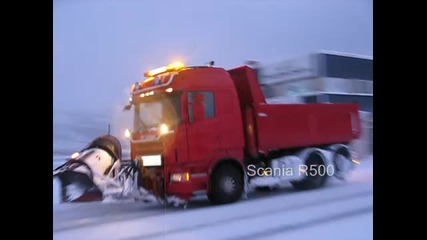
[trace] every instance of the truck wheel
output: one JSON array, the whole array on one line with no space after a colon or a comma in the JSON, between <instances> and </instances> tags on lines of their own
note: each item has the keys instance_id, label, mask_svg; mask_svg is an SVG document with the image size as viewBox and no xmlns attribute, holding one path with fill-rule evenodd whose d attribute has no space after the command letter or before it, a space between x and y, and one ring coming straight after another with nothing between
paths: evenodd
<instances>
[{"instance_id":1,"label":"truck wheel","mask_svg":"<svg viewBox=\"0 0 427 240\"><path fill-rule=\"evenodd\" d=\"M350 152L347 148L343 147L339 147L334 154L333 161L336 170L335 173L335 177L341 180L344 180L347 172L352 165L351 161L352 161Z\"/></svg>"},{"instance_id":2,"label":"truck wheel","mask_svg":"<svg viewBox=\"0 0 427 240\"><path fill-rule=\"evenodd\" d=\"M328 175L326 172L326 167L322 157L321 153L317 152L314 152L310 154L305 163L307 169L303 174L306 176L303 180L295 182L291 182L294 188L300 190L306 190L319 188L323 186L326 182Z\"/></svg>"},{"instance_id":3,"label":"truck wheel","mask_svg":"<svg viewBox=\"0 0 427 240\"><path fill-rule=\"evenodd\" d=\"M244 184L243 177L240 171L235 167L229 164L226 164L221 166L215 170L212 176L211 191L208 195L209 200L216 204L224 204L231 203L237 201L241 197L243 190Z\"/></svg>"}]
</instances>

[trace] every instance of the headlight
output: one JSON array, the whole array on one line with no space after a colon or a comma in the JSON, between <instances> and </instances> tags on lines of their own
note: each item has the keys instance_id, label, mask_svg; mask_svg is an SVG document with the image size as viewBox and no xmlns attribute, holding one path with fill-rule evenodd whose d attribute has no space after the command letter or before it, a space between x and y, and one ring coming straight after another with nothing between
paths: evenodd
<instances>
[{"instance_id":1,"label":"headlight","mask_svg":"<svg viewBox=\"0 0 427 240\"><path fill-rule=\"evenodd\" d=\"M128 129L126 129L124 133L124 134L126 138L130 138L131 136L131 131Z\"/></svg>"},{"instance_id":2,"label":"headlight","mask_svg":"<svg viewBox=\"0 0 427 240\"><path fill-rule=\"evenodd\" d=\"M169 133L169 127L165 124L161 124L159 130L160 135L163 135Z\"/></svg>"},{"instance_id":3,"label":"headlight","mask_svg":"<svg viewBox=\"0 0 427 240\"><path fill-rule=\"evenodd\" d=\"M160 166L162 165L161 156L162 155L150 155L146 156L141 156L141 158L143 162L143 166L145 167Z\"/></svg>"}]
</instances>

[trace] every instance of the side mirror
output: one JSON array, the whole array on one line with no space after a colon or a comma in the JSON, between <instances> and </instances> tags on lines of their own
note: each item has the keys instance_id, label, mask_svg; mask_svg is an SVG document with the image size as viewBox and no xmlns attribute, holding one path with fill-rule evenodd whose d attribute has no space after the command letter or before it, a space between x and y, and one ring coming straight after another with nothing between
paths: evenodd
<instances>
[{"instance_id":1,"label":"side mirror","mask_svg":"<svg viewBox=\"0 0 427 240\"><path fill-rule=\"evenodd\" d=\"M196 94L198 95L194 95L194 100L192 105L193 111L194 120L197 121L203 120L205 117L205 112L204 99L204 95L200 94Z\"/></svg>"},{"instance_id":2,"label":"side mirror","mask_svg":"<svg viewBox=\"0 0 427 240\"><path fill-rule=\"evenodd\" d=\"M129 111L131 109L132 105L133 104L127 104L129 105L125 105L123 109L123 111Z\"/></svg>"}]
</instances>

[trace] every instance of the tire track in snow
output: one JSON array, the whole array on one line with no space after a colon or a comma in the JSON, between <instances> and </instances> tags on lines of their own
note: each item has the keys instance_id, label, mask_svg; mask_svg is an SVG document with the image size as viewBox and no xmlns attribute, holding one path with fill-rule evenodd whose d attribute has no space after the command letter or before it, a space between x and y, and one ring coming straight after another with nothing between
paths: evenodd
<instances>
[{"instance_id":1,"label":"tire track in snow","mask_svg":"<svg viewBox=\"0 0 427 240\"><path fill-rule=\"evenodd\" d=\"M87 203L79 204L71 209L65 209L61 208L54 210L54 218L57 214L59 221L53 225L53 231L57 232L81 228L96 226L102 224L127 220L135 220L167 214L184 213L194 210L199 210L205 208L209 210L214 208L217 206L211 205L207 200L204 202L199 202L189 203L188 209L178 208L154 204L151 206L141 206L140 212L135 212L128 214L119 214L123 211L118 212L116 208L112 211L108 210L109 206L104 204L96 205L101 203ZM241 203L248 203L263 200L271 199L271 197L285 196L287 192L289 197L296 196L291 193L302 193L291 188L288 189L284 189L274 192L255 192L254 195L246 199L241 199ZM71 215L76 214L76 217L72 217L68 220L58 215L66 213L71 211ZM337 188L346 188L346 185L339 185L337 186L330 186L330 188L320 189L323 191L334 190ZM101 217L91 215L99 212L104 213L114 213L108 217L110 218L104 218L105 214L101 214ZM80 213L78 212L84 212L89 216L83 218L77 217ZM122 210L125 212L128 211L128 206L124 206ZM310 201L305 204L312 204ZM95 207L98 211L93 211ZM131 210L135 207L130 206ZM65 218L70 218L70 216L66 216ZM298 206L302 206L302 204L298 204ZM139 206L134 208L139 209ZM329 199L324 201L329 201Z\"/></svg>"},{"instance_id":2,"label":"tire track in snow","mask_svg":"<svg viewBox=\"0 0 427 240\"><path fill-rule=\"evenodd\" d=\"M265 211L261 214L258 213L254 214L246 214L213 222L207 222L199 224L189 226L167 231L168 235L195 230L199 230L205 228L222 225L233 222L250 219L264 217L271 214L275 214L280 212L284 212L297 209L300 210L306 208L312 207L314 205L320 205L328 203L328 204L363 197L367 197L372 195L374 191L363 191L357 193L349 194L338 197L331 198L327 198L320 200L314 200L307 203L301 204L288 205L284 207ZM119 238L126 240L132 240L152 238L158 237L163 235L166 233L163 231L159 231L149 234L143 234L126 238ZM279 229L288 228L292 229L292 225L288 226L281 226ZM246 236L240 236L234 239L246 239ZM369 211L370 207L369 209L363 209L364 212ZM307 223L315 222L320 220L314 220ZM336 218L340 216L338 213Z\"/></svg>"},{"instance_id":3,"label":"tire track in snow","mask_svg":"<svg viewBox=\"0 0 427 240\"><path fill-rule=\"evenodd\" d=\"M151 206L141 206L138 210L138 206L135 211L142 211L140 212L135 212L130 214L126 214L114 216L110 218L95 217L83 218L79 218L75 220L67 221L64 223L54 224L53 232L58 232L82 228L95 226L103 224L106 224L117 221L130 220L137 219L146 218L154 216L158 216L160 214L167 214L167 211L178 211L178 209L168 209L158 205ZM106 210L105 213L109 213Z\"/></svg>"},{"instance_id":4,"label":"tire track in snow","mask_svg":"<svg viewBox=\"0 0 427 240\"><path fill-rule=\"evenodd\" d=\"M360 215L362 215L373 211L373 207L372 206L366 207L336 214L318 218L311 219L307 221L301 222L294 224L284 224L277 227L258 232L245 235L241 235L231 238L226 239L228 240L239 240L243 239L248 240L256 240L275 235L301 229L308 228L319 225L337 221L342 220Z\"/></svg>"}]
</instances>

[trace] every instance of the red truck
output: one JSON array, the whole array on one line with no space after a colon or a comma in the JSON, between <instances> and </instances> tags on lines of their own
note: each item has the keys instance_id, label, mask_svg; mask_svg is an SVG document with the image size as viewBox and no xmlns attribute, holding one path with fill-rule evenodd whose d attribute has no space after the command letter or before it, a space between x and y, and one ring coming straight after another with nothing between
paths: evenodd
<instances>
[{"instance_id":1,"label":"red truck","mask_svg":"<svg viewBox=\"0 0 427 240\"><path fill-rule=\"evenodd\" d=\"M131 96L126 109L134 112L134 125L132 129L127 129L125 135L130 139L131 164L137 173L136 187L160 199L177 199L184 202L188 201L195 195L204 194L214 203L230 203L238 200L247 189L273 187L284 182L290 182L297 189L310 189L322 187L330 176L341 178L354 166L349 143L359 137L361 129L357 105L345 104L268 104L258 83L256 72L249 67L243 66L228 70L211 66L185 66L181 63L174 63L145 73L146 80L134 84L131 89ZM98 187L106 195L106 188ZM120 157L113 158L112 163Z\"/></svg>"}]
</instances>

